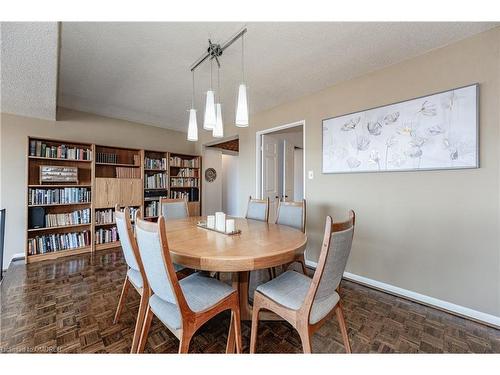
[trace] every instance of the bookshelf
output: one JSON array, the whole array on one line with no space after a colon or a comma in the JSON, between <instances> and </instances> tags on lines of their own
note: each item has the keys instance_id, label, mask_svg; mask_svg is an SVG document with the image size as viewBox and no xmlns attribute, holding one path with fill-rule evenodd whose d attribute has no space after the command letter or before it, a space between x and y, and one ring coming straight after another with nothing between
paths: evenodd
<instances>
[{"instance_id":1,"label":"bookshelf","mask_svg":"<svg viewBox=\"0 0 500 375\"><path fill-rule=\"evenodd\" d=\"M114 220L114 207L117 203L122 207L127 206L135 208L142 208L142 165L141 161L143 156L142 150L125 148L96 145L96 154L94 171L95 175L94 181L95 185L94 212L95 250L102 250L120 246L117 230Z\"/></svg>"},{"instance_id":2,"label":"bookshelf","mask_svg":"<svg viewBox=\"0 0 500 375\"><path fill-rule=\"evenodd\" d=\"M144 218L151 221L155 221L158 217L159 209L159 199L162 197L168 197L169 191L169 186L168 175L169 177L168 164L169 156L168 152L145 150L144 153L144 193L143 197L144 201Z\"/></svg>"},{"instance_id":3,"label":"bookshelf","mask_svg":"<svg viewBox=\"0 0 500 375\"><path fill-rule=\"evenodd\" d=\"M180 198L187 197L188 201L188 208L190 216L199 216L201 212L201 180L200 176L201 166L201 157L194 155L190 155L174 153L169 153L169 198Z\"/></svg>"},{"instance_id":4,"label":"bookshelf","mask_svg":"<svg viewBox=\"0 0 500 375\"><path fill-rule=\"evenodd\" d=\"M94 152L94 145L86 143L79 143L33 137L29 137L27 144L27 168L26 241L25 258L27 263L39 260L56 258L60 256L78 254L92 251L93 235L92 214L92 163ZM48 167L56 172L57 176L48 181L42 178L43 170ZM72 180L73 172L77 174L77 180Z\"/></svg>"},{"instance_id":5,"label":"bookshelf","mask_svg":"<svg viewBox=\"0 0 500 375\"><path fill-rule=\"evenodd\" d=\"M26 222L26 247L25 251L27 263L107 249L120 246L114 219L114 208L116 204L130 207L132 219L135 210L141 209L144 216L153 221L158 218L158 209L145 216L146 208L155 202L159 206L159 198L187 195L190 215L195 216L200 215L201 201L201 156L110 146L64 140L46 139L38 137L28 137L27 147ZM39 219L36 228L33 224L33 211L42 212L42 224ZM43 167L52 167L47 171ZM59 182L60 176L65 180ZM54 173L58 176L54 181Z\"/></svg>"}]
</instances>

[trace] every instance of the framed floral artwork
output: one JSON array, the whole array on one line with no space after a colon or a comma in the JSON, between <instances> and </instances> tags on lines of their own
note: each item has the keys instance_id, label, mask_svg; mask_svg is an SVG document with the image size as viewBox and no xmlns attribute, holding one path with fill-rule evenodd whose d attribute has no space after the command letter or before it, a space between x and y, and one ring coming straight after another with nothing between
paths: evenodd
<instances>
[{"instance_id":1,"label":"framed floral artwork","mask_svg":"<svg viewBox=\"0 0 500 375\"><path fill-rule=\"evenodd\" d=\"M375 108L323 120L322 173L339 173L425 170L479 168L479 125L478 110L479 84L471 85Z\"/></svg>"}]
</instances>

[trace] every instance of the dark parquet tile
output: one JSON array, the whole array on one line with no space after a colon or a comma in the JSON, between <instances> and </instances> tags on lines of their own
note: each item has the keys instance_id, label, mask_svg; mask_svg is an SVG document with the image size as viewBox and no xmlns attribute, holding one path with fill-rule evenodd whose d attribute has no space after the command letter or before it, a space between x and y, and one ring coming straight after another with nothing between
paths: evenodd
<instances>
[{"instance_id":1,"label":"dark parquet tile","mask_svg":"<svg viewBox=\"0 0 500 375\"><path fill-rule=\"evenodd\" d=\"M138 295L131 290L119 324L112 323L126 268L120 250L111 250L93 255L83 255L27 265L18 263L11 266L1 286L0 352L117 353L129 353L139 301ZM500 331L478 323L349 282L343 281L341 291L344 301L344 307L353 353L500 353ZM257 352L298 353L302 351L299 335L287 322L260 322ZM223 353L225 349L229 319L229 313L223 313L202 327L191 342L190 352L198 353ZM313 337L313 353L344 353L344 348L336 319L331 319ZM178 340L154 317L145 352L151 353L177 353ZM250 334L250 323L242 322L243 348L247 353Z\"/></svg>"}]
</instances>

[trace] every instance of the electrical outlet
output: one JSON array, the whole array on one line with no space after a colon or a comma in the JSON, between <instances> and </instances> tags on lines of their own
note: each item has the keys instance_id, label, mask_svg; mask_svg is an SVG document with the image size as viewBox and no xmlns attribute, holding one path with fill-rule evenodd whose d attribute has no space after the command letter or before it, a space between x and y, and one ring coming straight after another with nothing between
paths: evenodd
<instances>
[{"instance_id":1,"label":"electrical outlet","mask_svg":"<svg viewBox=\"0 0 500 375\"><path fill-rule=\"evenodd\" d=\"M313 170L309 170L308 173L308 179L310 179L310 180L314 179L314 174Z\"/></svg>"}]
</instances>

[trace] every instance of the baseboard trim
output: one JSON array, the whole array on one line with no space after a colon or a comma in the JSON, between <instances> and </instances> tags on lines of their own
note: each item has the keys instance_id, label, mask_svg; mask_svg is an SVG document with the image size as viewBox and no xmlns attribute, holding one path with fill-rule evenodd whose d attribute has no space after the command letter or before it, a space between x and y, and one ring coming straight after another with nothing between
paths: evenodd
<instances>
[{"instance_id":1,"label":"baseboard trim","mask_svg":"<svg viewBox=\"0 0 500 375\"><path fill-rule=\"evenodd\" d=\"M400 297L429 306L451 313L458 316L476 321L496 328L500 328L500 317L485 313L462 306L408 290L382 282L368 278L348 272L344 272L344 278L351 281ZM306 265L315 269L318 263L306 260Z\"/></svg>"}]
</instances>

